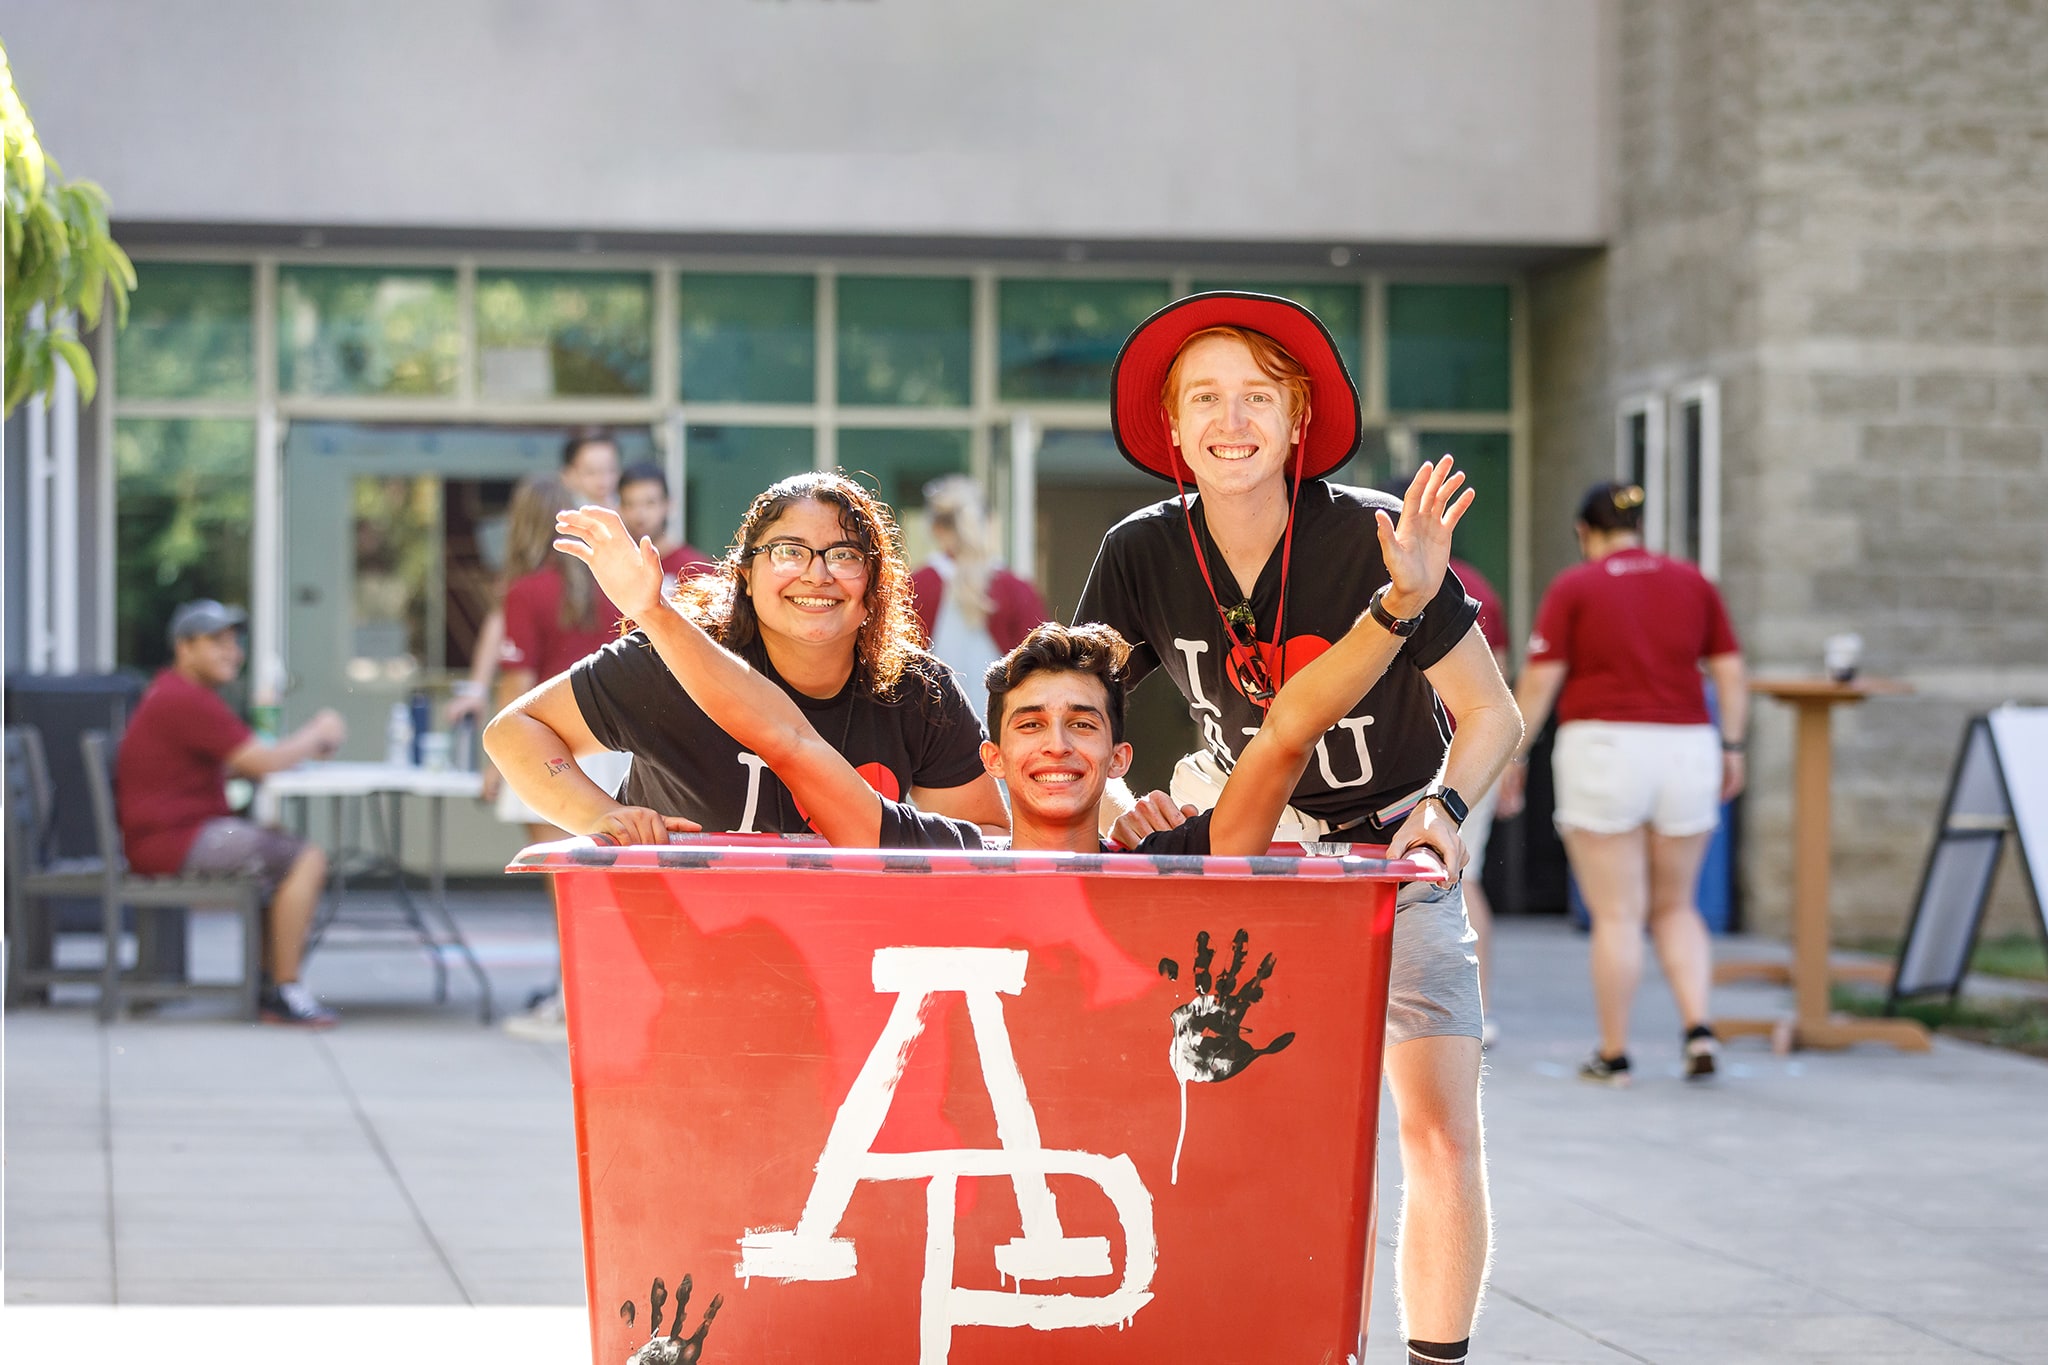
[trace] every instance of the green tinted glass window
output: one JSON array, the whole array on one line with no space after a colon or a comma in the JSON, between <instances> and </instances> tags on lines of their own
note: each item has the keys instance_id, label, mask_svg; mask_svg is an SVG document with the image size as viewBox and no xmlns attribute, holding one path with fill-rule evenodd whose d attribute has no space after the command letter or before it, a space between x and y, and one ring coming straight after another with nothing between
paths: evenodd
<instances>
[{"instance_id":1,"label":"green tinted glass window","mask_svg":"<svg viewBox=\"0 0 2048 1365\"><path fill-rule=\"evenodd\" d=\"M946 474L967 472L970 462L970 433L963 429L871 429L842 427L838 434L838 464L870 484L896 512L907 533L912 530L924 501L922 489L929 481Z\"/></svg>"},{"instance_id":2,"label":"green tinted glass window","mask_svg":"<svg viewBox=\"0 0 2048 1365\"><path fill-rule=\"evenodd\" d=\"M1020 279L1002 281L999 287L999 393L1003 399L1093 401L1109 398L1109 378L1117 352L1136 325L1170 301L1171 289L1165 281Z\"/></svg>"},{"instance_id":3,"label":"green tinted glass window","mask_svg":"<svg viewBox=\"0 0 2048 1365\"><path fill-rule=\"evenodd\" d=\"M972 285L970 280L915 277L844 276L836 284L838 398L842 403L917 406L965 406L970 402Z\"/></svg>"},{"instance_id":4,"label":"green tinted glass window","mask_svg":"<svg viewBox=\"0 0 2048 1365\"><path fill-rule=\"evenodd\" d=\"M1507 411L1511 404L1511 364L1510 291L1507 285L1447 285L1395 284L1386 288L1387 404L1394 411Z\"/></svg>"},{"instance_id":5,"label":"green tinted glass window","mask_svg":"<svg viewBox=\"0 0 2048 1365\"><path fill-rule=\"evenodd\" d=\"M679 278L680 391L684 401L808 403L814 399L816 354L815 279L810 275L685 274Z\"/></svg>"},{"instance_id":6,"label":"green tinted glass window","mask_svg":"<svg viewBox=\"0 0 2048 1365\"><path fill-rule=\"evenodd\" d=\"M115 425L117 662L147 670L167 662L171 652L163 631L173 609L182 602L203 596L246 606L249 601L255 435L253 422L197 420L121 420Z\"/></svg>"},{"instance_id":7,"label":"green tinted glass window","mask_svg":"<svg viewBox=\"0 0 2048 1365\"><path fill-rule=\"evenodd\" d=\"M1219 280L1197 280L1191 285L1194 292L1227 290L1278 295L1309 308L1331 334L1354 382L1363 394L1365 384L1362 335L1363 289L1357 284L1276 282L1268 280Z\"/></svg>"},{"instance_id":8,"label":"green tinted glass window","mask_svg":"<svg viewBox=\"0 0 2048 1365\"><path fill-rule=\"evenodd\" d=\"M136 266L138 285L131 297L128 324L116 333L115 384L125 398L247 398L254 394L253 271L248 265L141 261Z\"/></svg>"},{"instance_id":9,"label":"green tinted glass window","mask_svg":"<svg viewBox=\"0 0 2048 1365\"><path fill-rule=\"evenodd\" d=\"M653 297L651 277L644 274L479 271L476 289L478 363L478 391L484 398L513 400L579 396L644 395L651 393Z\"/></svg>"},{"instance_id":10,"label":"green tinted glass window","mask_svg":"<svg viewBox=\"0 0 2048 1365\"><path fill-rule=\"evenodd\" d=\"M720 554L729 545L741 518L756 495L780 479L815 467L815 436L810 427L721 426L693 425L687 430L685 540L709 554Z\"/></svg>"},{"instance_id":11,"label":"green tinted glass window","mask_svg":"<svg viewBox=\"0 0 2048 1365\"><path fill-rule=\"evenodd\" d=\"M333 267L290 267L279 271L279 387L289 395L453 395L462 345L457 313L455 276L452 271Z\"/></svg>"},{"instance_id":12,"label":"green tinted glass window","mask_svg":"<svg viewBox=\"0 0 2048 1365\"><path fill-rule=\"evenodd\" d=\"M1477 567L1505 602L1509 588L1512 442L1508 432L1418 432L1415 442L1418 459L1434 459L1449 453L1467 476L1467 484L1477 495L1454 532L1453 554Z\"/></svg>"}]
</instances>

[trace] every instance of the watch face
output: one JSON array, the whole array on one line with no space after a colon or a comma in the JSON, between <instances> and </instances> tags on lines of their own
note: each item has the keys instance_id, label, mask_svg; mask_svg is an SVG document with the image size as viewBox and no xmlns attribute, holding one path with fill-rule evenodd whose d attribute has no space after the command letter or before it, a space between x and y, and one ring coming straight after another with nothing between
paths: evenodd
<instances>
[{"instance_id":1,"label":"watch face","mask_svg":"<svg viewBox=\"0 0 2048 1365\"><path fill-rule=\"evenodd\" d=\"M1469 814L1469 806L1454 789L1443 787L1433 794L1437 797L1454 820L1461 825L1466 822Z\"/></svg>"}]
</instances>

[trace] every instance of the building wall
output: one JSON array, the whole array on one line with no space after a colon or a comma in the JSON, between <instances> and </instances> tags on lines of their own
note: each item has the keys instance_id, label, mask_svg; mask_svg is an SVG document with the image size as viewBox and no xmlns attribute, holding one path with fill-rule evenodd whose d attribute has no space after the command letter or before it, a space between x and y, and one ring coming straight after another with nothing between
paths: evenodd
<instances>
[{"instance_id":1,"label":"building wall","mask_svg":"<svg viewBox=\"0 0 2048 1365\"><path fill-rule=\"evenodd\" d=\"M122 220L719 232L877 233L1445 243L1596 244L1604 234L1602 0L1504 6L1485 0L1310 0L1253 11L1227 0L1105 5L1085 0L960 5L952 0L697 0L569 6L514 0L285 5L246 0L173 7L133 0L15 6L5 36L16 77L52 153L106 185Z\"/></svg>"},{"instance_id":2,"label":"building wall","mask_svg":"<svg viewBox=\"0 0 2048 1365\"><path fill-rule=\"evenodd\" d=\"M1909 681L1916 695L1836 712L1835 919L1845 937L1899 932L1923 863L1965 718L2006 700L2048 703L2048 188L2048 7L1955 0L1746 0L1703 7L1678 0L1635 0L1620 9L1620 143L1617 230L1604 265L1554 267L1531 281L1535 363L1569 382L1536 396L1537 487L1588 472L1583 450L1613 451L1614 404L1623 394L1705 375L1722 381L1725 591L1757 672L1813 673L1825 636L1853 629L1865 638L1867 672ZM1788 919L1790 720L1784 708L1763 702L1755 715L1744 885L1753 923L1777 927ZM1598 290L1605 319L1605 373L1576 371L1545 353L1584 332L1585 294ZM1571 546L1545 526L1558 512L1537 501L1537 581L1568 561ZM2016 875L2004 873L1993 930L2030 915Z\"/></svg>"}]
</instances>

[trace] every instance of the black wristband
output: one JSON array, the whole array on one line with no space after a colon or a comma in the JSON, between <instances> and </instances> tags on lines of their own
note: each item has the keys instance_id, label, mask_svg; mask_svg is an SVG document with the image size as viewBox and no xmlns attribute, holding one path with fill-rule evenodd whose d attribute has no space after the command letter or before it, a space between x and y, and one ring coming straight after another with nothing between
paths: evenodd
<instances>
[{"instance_id":1,"label":"black wristband","mask_svg":"<svg viewBox=\"0 0 2048 1365\"><path fill-rule=\"evenodd\" d=\"M1746 742L1738 740L1730 740L1723 738L1721 742L1721 748L1724 753L1743 754L1746 750Z\"/></svg>"},{"instance_id":2,"label":"black wristband","mask_svg":"<svg viewBox=\"0 0 2048 1365\"><path fill-rule=\"evenodd\" d=\"M1375 621L1392 634L1398 637L1406 638L1415 632L1422 620L1422 614L1409 618L1397 618L1385 606L1383 600L1392 585L1387 583L1375 591L1368 602L1368 611Z\"/></svg>"}]
</instances>

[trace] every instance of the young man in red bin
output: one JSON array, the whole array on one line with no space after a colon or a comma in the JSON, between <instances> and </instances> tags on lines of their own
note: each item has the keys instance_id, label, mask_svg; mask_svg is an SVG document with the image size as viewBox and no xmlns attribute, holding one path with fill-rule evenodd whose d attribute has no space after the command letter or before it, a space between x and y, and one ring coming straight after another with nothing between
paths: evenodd
<instances>
[{"instance_id":1,"label":"young man in red bin","mask_svg":"<svg viewBox=\"0 0 2048 1365\"><path fill-rule=\"evenodd\" d=\"M1360 425L1358 394L1329 334L1309 311L1281 297L1218 292L1180 299L1139 326L1120 351L1113 374L1112 424L1119 449L1136 467L1175 484L1179 494L1131 515L1107 534L1075 618L1108 623L1132 643L1132 682L1163 670L1179 690L1205 745L1178 765L1173 798L1155 792L1139 803L1113 788L1105 825L1127 846L1213 801L1218 782L1247 756L1280 687L1368 609L1406 642L1384 675L1317 743L1275 837L1387 844L1396 857L1427 844L1458 874L1469 860L1459 827L1521 738L1521 718L1476 622L1477 607L1452 573L1432 592L1415 591L1384 562L1376 530L1399 509L1387 494L1324 482L1356 452ZM1398 1115L1404 1186L1396 1267L1402 1326L1411 1360L1436 1365L1464 1360L1488 1264L1490 1233L1479 1097L1483 1018L1473 938L1459 886L1407 885L1398 899L1384 1065Z\"/></svg>"},{"instance_id":2,"label":"young man in red bin","mask_svg":"<svg viewBox=\"0 0 2048 1365\"><path fill-rule=\"evenodd\" d=\"M217 693L239 675L245 658L240 635L246 613L209 598L178 606L169 625L174 661L152 681L129 721L118 750L116 778L118 816L127 860L132 871L147 875L247 875L262 878L266 896L264 972L259 1008L264 1022L325 1029L337 1020L298 980L303 946L328 870L323 851L280 830L231 815L224 787L228 775L254 779L336 751L347 735L340 715L324 709L288 737L270 744L258 738Z\"/></svg>"},{"instance_id":3,"label":"young man in red bin","mask_svg":"<svg viewBox=\"0 0 2048 1365\"><path fill-rule=\"evenodd\" d=\"M981 827L884 798L813 725L785 693L672 607L662 593L658 553L651 539L634 540L607 509L589 507L561 515L557 547L590 565L601 586L643 629L668 671L715 724L763 760L799 800L827 841L843 847L982 848ZM1123 738L1125 644L1109 627L1040 625L986 673L992 738L981 745L984 765L1009 789L1013 849L1103 853L1096 815L1107 784L1129 769L1133 749ZM1352 708L1404 649L1404 639L1367 610L1312 665L1302 668L1274 704L1266 726L1248 747L1213 811L1152 835L1136 848L1143 853L1243 856L1265 853L1284 807L1323 732ZM1403 594L1427 601L1444 577L1453 529L1473 499L1447 461L1419 470L1406 495L1402 520L1380 524L1374 561L1387 563ZM634 842L661 843L680 822L650 809L616 812Z\"/></svg>"}]
</instances>

